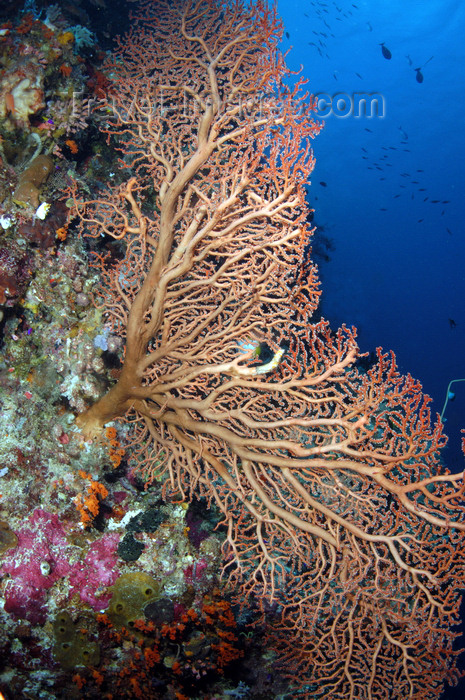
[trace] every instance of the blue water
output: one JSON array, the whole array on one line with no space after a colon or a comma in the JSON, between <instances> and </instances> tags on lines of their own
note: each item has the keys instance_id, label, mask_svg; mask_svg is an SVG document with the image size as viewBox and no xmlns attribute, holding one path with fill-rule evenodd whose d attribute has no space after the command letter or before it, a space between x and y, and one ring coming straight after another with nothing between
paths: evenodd
<instances>
[{"instance_id":1,"label":"blue water","mask_svg":"<svg viewBox=\"0 0 465 700\"><path fill-rule=\"evenodd\" d=\"M465 150L464 120L465 110L465 4L455 0L374 0L362 2L339 1L279 0L278 9L290 37L283 37L283 49L293 46L287 62L295 70L302 64L310 92L330 94L378 93L384 97L385 114L381 117L327 116L323 133L313 143L317 162L309 192L317 223L334 245L330 261L319 264L323 286L322 314L335 325L344 322L358 326L361 349L370 350L378 346L395 351L401 371L420 379L426 392L434 399L433 412L441 413L449 380L465 376L465 240L464 236L465 200L464 174ZM460 430L465 427L465 382L454 386L455 399L447 405L445 429L450 439L444 456L449 467L456 472L463 468L463 456L460 449ZM390 59L383 57L381 41L392 54ZM417 82L415 69L421 67L423 82Z\"/></svg>"}]
</instances>

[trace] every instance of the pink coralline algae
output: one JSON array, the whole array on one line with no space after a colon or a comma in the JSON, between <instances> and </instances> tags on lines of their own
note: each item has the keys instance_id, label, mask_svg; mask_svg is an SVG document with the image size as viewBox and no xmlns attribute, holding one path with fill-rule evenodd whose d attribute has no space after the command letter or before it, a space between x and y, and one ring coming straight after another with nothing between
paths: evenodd
<instances>
[{"instance_id":1,"label":"pink coralline algae","mask_svg":"<svg viewBox=\"0 0 465 700\"><path fill-rule=\"evenodd\" d=\"M51 589L61 580L67 578L70 586L62 591L70 590L69 599L77 593L82 603L87 603L95 610L105 607L110 596L100 596L105 587L113 584L119 574L116 568L116 552L119 536L115 534L105 535L99 540L91 544L84 559L73 562L76 552L76 547L70 544L66 538L64 529L57 516L38 508L32 514L25 525L17 532L18 544L8 555L3 557L0 567L0 577L10 576L6 581L4 594L5 602L4 609L16 618L27 620L34 624L44 624L47 618L47 600L52 593Z\"/></svg>"},{"instance_id":2,"label":"pink coralline algae","mask_svg":"<svg viewBox=\"0 0 465 700\"><path fill-rule=\"evenodd\" d=\"M17 618L24 619L36 624L43 624L46 619L46 606L47 592L57 581L70 573L71 567L69 562L70 548L65 536L65 532L57 516L36 508L26 524L17 534L18 544L8 557L5 557L0 568L0 575L9 574L10 578L6 583L5 592L5 611L11 613Z\"/></svg>"},{"instance_id":3,"label":"pink coralline algae","mask_svg":"<svg viewBox=\"0 0 465 700\"><path fill-rule=\"evenodd\" d=\"M81 601L88 604L96 611L106 608L111 598L111 593L102 596L103 589L112 585L119 576L119 572L116 566L117 562L117 556L116 552L120 537L117 533L105 535L90 545L87 555L83 561L75 564L69 578L73 592L79 593Z\"/></svg>"}]
</instances>

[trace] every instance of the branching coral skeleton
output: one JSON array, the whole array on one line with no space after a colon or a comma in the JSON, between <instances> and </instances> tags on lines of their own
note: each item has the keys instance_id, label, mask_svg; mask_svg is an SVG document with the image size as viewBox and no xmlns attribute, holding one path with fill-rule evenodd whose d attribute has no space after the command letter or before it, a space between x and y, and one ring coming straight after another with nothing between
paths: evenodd
<instances>
[{"instance_id":1,"label":"branching coral skeleton","mask_svg":"<svg viewBox=\"0 0 465 700\"><path fill-rule=\"evenodd\" d=\"M437 455L445 443L440 422L431 428L430 412L419 383L398 373L394 356L379 351L371 364L359 353L354 330L345 327L333 332L325 321L312 321L320 292L310 256L311 231L305 189L314 165L310 142L320 130L302 80L287 88L288 71L277 48L282 29L274 11L260 0L248 6L204 0L153 4L147 0L110 66L113 86L106 105L110 112L105 130L121 153L121 167L130 174L125 184L107 188L96 200L83 202L74 190L74 214L87 236L112 238L124 245L124 258L116 263L97 255L103 281L96 298L114 332L126 339L124 364L117 384L76 420L84 435L93 438L109 420L125 415L132 428L132 455L148 484L155 479L165 479L165 493L174 492L187 500L195 493L216 504L225 518L224 575L235 588L239 601L255 601L264 611L273 603L280 607L266 620L280 660L305 697L422 700L439 697L443 680L456 680L453 624L457 624L465 564L463 474L449 474Z\"/></svg>"}]
</instances>

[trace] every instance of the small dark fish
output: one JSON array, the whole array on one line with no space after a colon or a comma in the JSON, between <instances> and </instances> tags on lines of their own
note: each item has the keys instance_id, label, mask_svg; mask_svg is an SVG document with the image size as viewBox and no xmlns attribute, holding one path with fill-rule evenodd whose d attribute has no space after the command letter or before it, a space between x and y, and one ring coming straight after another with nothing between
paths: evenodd
<instances>
[{"instance_id":1,"label":"small dark fish","mask_svg":"<svg viewBox=\"0 0 465 700\"><path fill-rule=\"evenodd\" d=\"M445 215L445 211L444 209L441 213L441 216L444 216Z\"/></svg>"},{"instance_id":2,"label":"small dark fish","mask_svg":"<svg viewBox=\"0 0 465 700\"><path fill-rule=\"evenodd\" d=\"M420 219L416 222L419 223L420 223L424 221L424 219Z\"/></svg>"},{"instance_id":3,"label":"small dark fish","mask_svg":"<svg viewBox=\"0 0 465 700\"><path fill-rule=\"evenodd\" d=\"M370 22L367 22L367 26L369 31L372 32L373 30L372 26L371 26Z\"/></svg>"},{"instance_id":4,"label":"small dark fish","mask_svg":"<svg viewBox=\"0 0 465 700\"><path fill-rule=\"evenodd\" d=\"M452 236L452 231L450 229L446 227L446 229L450 236L451 234Z\"/></svg>"},{"instance_id":5,"label":"small dark fish","mask_svg":"<svg viewBox=\"0 0 465 700\"><path fill-rule=\"evenodd\" d=\"M358 6L352 3L352 7L355 7L353 8L358 9Z\"/></svg>"},{"instance_id":6,"label":"small dark fish","mask_svg":"<svg viewBox=\"0 0 465 700\"><path fill-rule=\"evenodd\" d=\"M321 182L319 184L323 187L327 187L327 183L323 181L319 181Z\"/></svg>"},{"instance_id":7,"label":"small dark fish","mask_svg":"<svg viewBox=\"0 0 465 700\"><path fill-rule=\"evenodd\" d=\"M435 56L431 56L423 65L418 68L414 68L414 70L416 74L416 80L418 83L422 83L424 79L424 77L421 71L434 57Z\"/></svg>"},{"instance_id":8,"label":"small dark fish","mask_svg":"<svg viewBox=\"0 0 465 700\"><path fill-rule=\"evenodd\" d=\"M398 198L402 195L399 194L397 194L392 197L394 198Z\"/></svg>"},{"instance_id":9,"label":"small dark fish","mask_svg":"<svg viewBox=\"0 0 465 700\"><path fill-rule=\"evenodd\" d=\"M366 159L364 160L368 159L368 156L364 155L362 155L362 159Z\"/></svg>"},{"instance_id":10,"label":"small dark fish","mask_svg":"<svg viewBox=\"0 0 465 700\"><path fill-rule=\"evenodd\" d=\"M417 191L422 192L426 191L426 188L419 188L419 190Z\"/></svg>"},{"instance_id":11,"label":"small dark fish","mask_svg":"<svg viewBox=\"0 0 465 700\"><path fill-rule=\"evenodd\" d=\"M441 203L441 200L440 200L434 199L436 200L431 200L431 203Z\"/></svg>"},{"instance_id":12,"label":"small dark fish","mask_svg":"<svg viewBox=\"0 0 465 700\"><path fill-rule=\"evenodd\" d=\"M440 203L445 204L450 203L451 200L444 200Z\"/></svg>"},{"instance_id":13,"label":"small dark fish","mask_svg":"<svg viewBox=\"0 0 465 700\"><path fill-rule=\"evenodd\" d=\"M454 319L450 318L449 319L449 324L451 329L455 328L457 325L457 324Z\"/></svg>"},{"instance_id":14,"label":"small dark fish","mask_svg":"<svg viewBox=\"0 0 465 700\"><path fill-rule=\"evenodd\" d=\"M397 148L392 146L389 146L389 149L392 150L397 150Z\"/></svg>"},{"instance_id":15,"label":"small dark fish","mask_svg":"<svg viewBox=\"0 0 465 700\"><path fill-rule=\"evenodd\" d=\"M417 181L411 181L411 184L419 184L419 182Z\"/></svg>"},{"instance_id":16,"label":"small dark fish","mask_svg":"<svg viewBox=\"0 0 465 700\"><path fill-rule=\"evenodd\" d=\"M355 75L361 79L363 79L361 75L357 72L355 72Z\"/></svg>"},{"instance_id":17,"label":"small dark fish","mask_svg":"<svg viewBox=\"0 0 465 700\"><path fill-rule=\"evenodd\" d=\"M417 169L416 172L420 172L422 173L425 171L421 169Z\"/></svg>"},{"instance_id":18,"label":"small dark fish","mask_svg":"<svg viewBox=\"0 0 465 700\"><path fill-rule=\"evenodd\" d=\"M360 149L366 153L368 152L367 149L363 148L365 147L360 147L362 148Z\"/></svg>"},{"instance_id":19,"label":"small dark fish","mask_svg":"<svg viewBox=\"0 0 465 700\"><path fill-rule=\"evenodd\" d=\"M383 42L379 44L382 48L382 54L384 58L389 60L390 59L392 58L392 54L390 50L385 46L384 42Z\"/></svg>"},{"instance_id":20,"label":"small dark fish","mask_svg":"<svg viewBox=\"0 0 465 700\"><path fill-rule=\"evenodd\" d=\"M365 131L372 133L374 132L370 129L366 127L365 126Z\"/></svg>"},{"instance_id":21,"label":"small dark fish","mask_svg":"<svg viewBox=\"0 0 465 700\"><path fill-rule=\"evenodd\" d=\"M414 199L414 195L412 192L411 199L413 200Z\"/></svg>"},{"instance_id":22,"label":"small dark fish","mask_svg":"<svg viewBox=\"0 0 465 700\"><path fill-rule=\"evenodd\" d=\"M386 180L386 178L384 177L380 177L379 180Z\"/></svg>"},{"instance_id":23,"label":"small dark fish","mask_svg":"<svg viewBox=\"0 0 465 700\"><path fill-rule=\"evenodd\" d=\"M387 211L387 209L385 208L380 208L380 211Z\"/></svg>"},{"instance_id":24,"label":"small dark fish","mask_svg":"<svg viewBox=\"0 0 465 700\"><path fill-rule=\"evenodd\" d=\"M430 197L425 197L423 201L426 202L429 198Z\"/></svg>"},{"instance_id":25,"label":"small dark fish","mask_svg":"<svg viewBox=\"0 0 465 700\"><path fill-rule=\"evenodd\" d=\"M288 31L286 31L285 34L286 38L289 39L290 39L290 35Z\"/></svg>"}]
</instances>

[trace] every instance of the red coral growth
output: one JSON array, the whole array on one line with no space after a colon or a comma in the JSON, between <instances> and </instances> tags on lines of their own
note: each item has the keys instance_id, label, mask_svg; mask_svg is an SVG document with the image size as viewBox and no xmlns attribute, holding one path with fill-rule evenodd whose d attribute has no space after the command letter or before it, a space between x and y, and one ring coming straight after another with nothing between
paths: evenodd
<instances>
[{"instance_id":1,"label":"red coral growth","mask_svg":"<svg viewBox=\"0 0 465 700\"><path fill-rule=\"evenodd\" d=\"M109 458L114 468L117 468L121 463L122 459L125 454L126 450L121 446L121 444L117 438L117 430L113 427L108 427L105 431L105 437L109 444Z\"/></svg>"},{"instance_id":2,"label":"red coral growth","mask_svg":"<svg viewBox=\"0 0 465 700\"><path fill-rule=\"evenodd\" d=\"M98 515L100 506L100 500L105 499L108 495L108 491L104 485L93 479L91 475L79 469L79 475L90 482L87 488L87 493L84 495L79 493L74 500L76 506L80 514L82 523L87 526L91 524L94 518Z\"/></svg>"},{"instance_id":3,"label":"red coral growth","mask_svg":"<svg viewBox=\"0 0 465 700\"><path fill-rule=\"evenodd\" d=\"M103 72L96 69L92 67L90 67L91 76L87 82L87 88L99 99L105 99L109 95L111 87L111 82Z\"/></svg>"},{"instance_id":4,"label":"red coral growth","mask_svg":"<svg viewBox=\"0 0 465 700\"><path fill-rule=\"evenodd\" d=\"M68 65L64 64L62 64L59 68L60 73L65 77L69 77L70 76L72 71L72 67Z\"/></svg>"},{"instance_id":5,"label":"red coral growth","mask_svg":"<svg viewBox=\"0 0 465 700\"><path fill-rule=\"evenodd\" d=\"M104 686L122 698L155 697L166 698L169 694L162 689L168 685L181 697L203 696L201 689L210 687L225 675L228 666L244 656L236 630L236 623L230 603L223 599L220 591L216 588L210 596L205 597L199 612L189 608L178 620L159 626L150 620L142 619L134 621L134 629L115 630L107 614L98 614L97 619L102 628L105 639L103 645L118 649L120 661L118 673L104 672L105 679ZM158 678L160 691L153 693L150 682L154 677Z\"/></svg>"},{"instance_id":6,"label":"red coral growth","mask_svg":"<svg viewBox=\"0 0 465 700\"><path fill-rule=\"evenodd\" d=\"M33 17L32 13L27 13L23 15L20 25L16 28L16 32L21 35L26 35L30 33L33 27L36 22Z\"/></svg>"},{"instance_id":7,"label":"red coral growth","mask_svg":"<svg viewBox=\"0 0 465 700\"><path fill-rule=\"evenodd\" d=\"M64 144L69 148L70 152L74 155L78 153L79 149L75 141L71 139L67 139Z\"/></svg>"}]
</instances>

